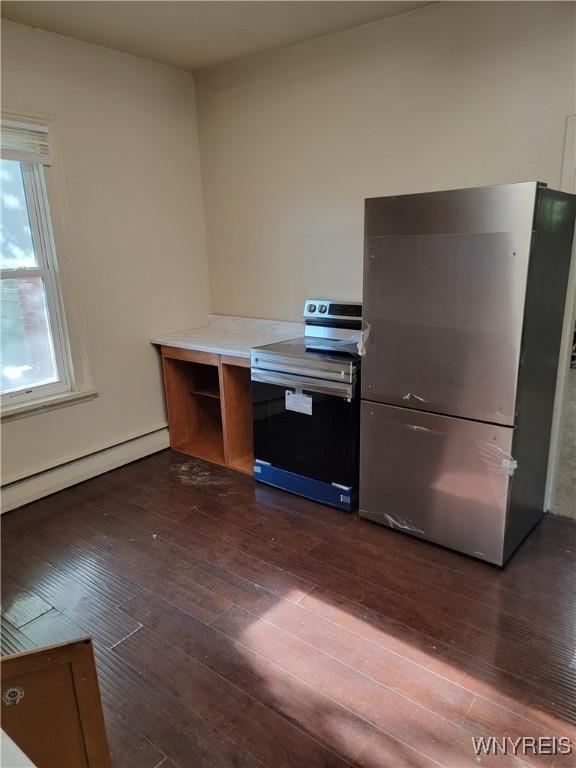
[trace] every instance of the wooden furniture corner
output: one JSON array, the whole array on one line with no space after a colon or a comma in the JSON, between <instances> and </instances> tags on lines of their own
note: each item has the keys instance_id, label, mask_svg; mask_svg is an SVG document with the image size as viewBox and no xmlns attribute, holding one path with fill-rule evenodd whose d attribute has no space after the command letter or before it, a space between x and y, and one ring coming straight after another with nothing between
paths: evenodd
<instances>
[{"instance_id":1,"label":"wooden furniture corner","mask_svg":"<svg viewBox=\"0 0 576 768\"><path fill-rule=\"evenodd\" d=\"M1 663L2 699L2 728L35 765L63 768L110 768L110 761L91 638L82 639L3 657Z\"/></svg>"}]
</instances>

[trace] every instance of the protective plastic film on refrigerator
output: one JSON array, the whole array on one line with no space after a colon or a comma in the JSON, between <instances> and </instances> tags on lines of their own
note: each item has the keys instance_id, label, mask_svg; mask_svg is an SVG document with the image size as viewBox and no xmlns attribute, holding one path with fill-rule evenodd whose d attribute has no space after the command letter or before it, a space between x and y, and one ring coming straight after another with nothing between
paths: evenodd
<instances>
[{"instance_id":1,"label":"protective plastic film on refrigerator","mask_svg":"<svg viewBox=\"0 0 576 768\"><path fill-rule=\"evenodd\" d=\"M365 202L364 301L364 345L361 420L360 515L501 566L543 515L553 407L576 208L576 197L530 182L490 187L370 199Z\"/></svg>"}]
</instances>

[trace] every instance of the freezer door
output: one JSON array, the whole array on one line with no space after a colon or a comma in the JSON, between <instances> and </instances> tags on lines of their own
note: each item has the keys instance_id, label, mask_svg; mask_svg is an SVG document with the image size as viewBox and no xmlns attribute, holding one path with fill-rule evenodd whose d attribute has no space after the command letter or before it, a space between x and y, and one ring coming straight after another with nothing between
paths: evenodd
<instances>
[{"instance_id":1,"label":"freezer door","mask_svg":"<svg viewBox=\"0 0 576 768\"><path fill-rule=\"evenodd\" d=\"M367 238L365 242L364 271L364 313L366 333L366 355L363 362L362 398L489 422L512 425L515 417L515 405L531 232L521 233L470 233L405 235Z\"/></svg>"},{"instance_id":2,"label":"freezer door","mask_svg":"<svg viewBox=\"0 0 576 768\"><path fill-rule=\"evenodd\" d=\"M507 509L514 462L510 454L514 428L486 424L363 401L361 406L360 515L388 526L496 564L502 564Z\"/></svg>"}]
</instances>

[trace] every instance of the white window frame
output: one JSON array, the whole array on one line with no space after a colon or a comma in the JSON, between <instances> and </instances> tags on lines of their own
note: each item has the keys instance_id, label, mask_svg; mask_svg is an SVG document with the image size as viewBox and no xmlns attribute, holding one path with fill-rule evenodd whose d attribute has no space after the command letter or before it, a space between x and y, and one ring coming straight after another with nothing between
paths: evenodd
<instances>
[{"instance_id":1,"label":"white window frame","mask_svg":"<svg viewBox=\"0 0 576 768\"><path fill-rule=\"evenodd\" d=\"M24 160L14 160L20 162L37 266L29 268L11 269L0 269L0 278L5 279L31 278L38 277L42 279L45 291L46 303L51 341L58 380L54 382L23 387L2 393L1 400L3 407L34 401L69 392L74 388L73 371L69 337L67 330L48 198L44 174L44 167L42 161ZM6 159L13 159L7 155Z\"/></svg>"}]
</instances>

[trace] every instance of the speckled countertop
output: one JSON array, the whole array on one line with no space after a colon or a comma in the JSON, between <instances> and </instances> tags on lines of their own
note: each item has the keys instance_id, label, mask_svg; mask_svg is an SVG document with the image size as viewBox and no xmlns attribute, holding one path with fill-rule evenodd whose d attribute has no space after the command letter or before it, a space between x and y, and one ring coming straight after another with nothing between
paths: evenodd
<instances>
[{"instance_id":1,"label":"speckled countertop","mask_svg":"<svg viewBox=\"0 0 576 768\"><path fill-rule=\"evenodd\" d=\"M304 334L304 327L302 323L218 315L209 315L208 325L198 328L161 335L152 338L151 343L155 344L227 355L249 358L251 348L299 337Z\"/></svg>"}]
</instances>

